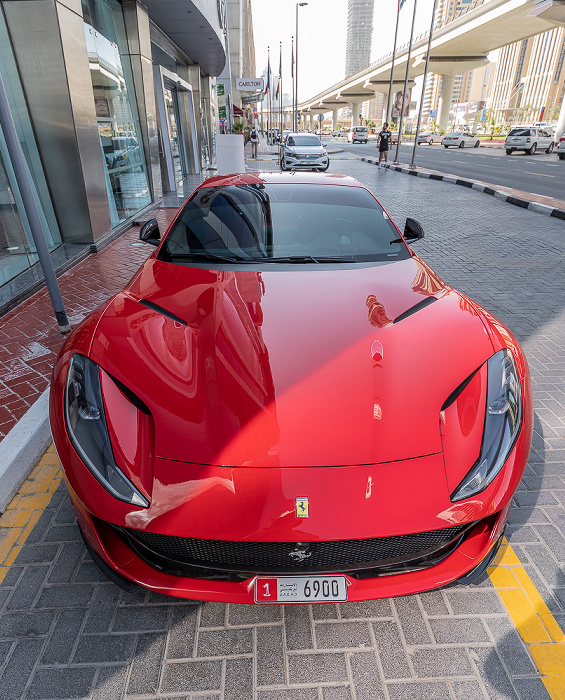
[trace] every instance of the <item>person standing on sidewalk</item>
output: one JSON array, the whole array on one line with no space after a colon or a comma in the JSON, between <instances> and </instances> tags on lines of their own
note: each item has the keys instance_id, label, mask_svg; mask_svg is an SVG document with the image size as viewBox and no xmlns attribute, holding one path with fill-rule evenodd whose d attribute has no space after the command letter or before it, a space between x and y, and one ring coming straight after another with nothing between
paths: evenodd
<instances>
[{"instance_id":1,"label":"person standing on sidewalk","mask_svg":"<svg viewBox=\"0 0 565 700\"><path fill-rule=\"evenodd\" d=\"M257 151L259 140L259 134L257 129L254 126L250 133L250 139L252 147L252 158L257 158Z\"/></svg>"},{"instance_id":2,"label":"person standing on sidewalk","mask_svg":"<svg viewBox=\"0 0 565 700\"><path fill-rule=\"evenodd\" d=\"M388 123L384 123L383 128L379 133L377 137L377 143L379 150L379 156L378 167L381 168L381 162L384 156L385 165L388 163L388 153L390 145L392 138L392 134L388 127Z\"/></svg>"}]
</instances>

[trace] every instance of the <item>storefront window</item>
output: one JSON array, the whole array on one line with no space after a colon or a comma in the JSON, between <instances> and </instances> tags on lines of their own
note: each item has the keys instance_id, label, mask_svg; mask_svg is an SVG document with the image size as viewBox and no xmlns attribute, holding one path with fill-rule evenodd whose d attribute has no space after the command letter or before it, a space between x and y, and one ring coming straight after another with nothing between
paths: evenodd
<instances>
[{"instance_id":1,"label":"storefront window","mask_svg":"<svg viewBox=\"0 0 565 700\"><path fill-rule=\"evenodd\" d=\"M88 53L101 147L106 169L106 184L113 227L151 202L149 186L140 134L139 119L136 106L121 5L115 0L82 0L83 12Z\"/></svg>"},{"instance_id":2,"label":"storefront window","mask_svg":"<svg viewBox=\"0 0 565 700\"><path fill-rule=\"evenodd\" d=\"M62 243L28 113L26 104L3 15L0 10L0 71L7 94L19 141L22 148L31 179L40 218L49 249L54 250ZM8 282L38 261L35 246L24 209L3 134L0 129L0 287Z\"/></svg>"}]
</instances>

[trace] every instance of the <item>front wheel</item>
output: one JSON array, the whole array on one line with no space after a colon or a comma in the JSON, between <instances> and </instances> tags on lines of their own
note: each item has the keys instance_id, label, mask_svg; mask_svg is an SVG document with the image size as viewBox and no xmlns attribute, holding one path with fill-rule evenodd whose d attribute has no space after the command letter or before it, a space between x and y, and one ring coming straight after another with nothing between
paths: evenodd
<instances>
[{"instance_id":1,"label":"front wheel","mask_svg":"<svg viewBox=\"0 0 565 700\"><path fill-rule=\"evenodd\" d=\"M286 171L288 170L287 163L286 165L286 160L283 155L283 157L280 163L281 170Z\"/></svg>"},{"instance_id":2,"label":"front wheel","mask_svg":"<svg viewBox=\"0 0 565 700\"><path fill-rule=\"evenodd\" d=\"M535 142L531 147L528 152L529 155L534 155L537 149L537 145Z\"/></svg>"},{"instance_id":3,"label":"front wheel","mask_svg":"<svg viewBox=\"0 0 565 700\"><path fill-rule=\"evenodd\" d=\"M549 154L553 152L554 147L554 143L552 142L548 148L546 149L546 153Z\"/></svg>"},{"instance_id":4,"label":"front wheel","mask_svg":"<svg viewBox=\"0 0 565 700\"><path fill-rule=\"evenodd\" d=\"M463 141L461 141L458 147L460 148L464 148L465 144L465 142Z\"/></svg>"},{"instance_id":5,"label":"front wheel","mask_svg":"<svg viewBox=\"0 0 565 700\"><path fill-rule=\"evenodd\" d=\"M480 140L477 139L476 144L475 142L474 148L478 148L480 145Z\"/></svg>"},{"instance_id":6,"label":"front wheel","mask_svg":"<svg viewBox=\"0 0 565 700\"><path fill-rule=\"evenodd\" d=\"M327 164L319 169L320 172L324 172L328 170L329 166L329 159L327 163Z\"/></svg>"}]
</instances>

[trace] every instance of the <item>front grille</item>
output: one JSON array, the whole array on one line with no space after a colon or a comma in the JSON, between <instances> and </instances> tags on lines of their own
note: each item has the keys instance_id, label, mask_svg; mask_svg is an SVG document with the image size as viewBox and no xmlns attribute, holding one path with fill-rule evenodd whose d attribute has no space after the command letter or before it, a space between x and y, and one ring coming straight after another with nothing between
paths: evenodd
<instances>
[{"instance_id":1,"label":"front grille","mask_svg":"<svg viewBox=\"0 0 565 700\"><path fill-rule=\"evenodd\" d=\"M461 539L463 534L473 524L468 524L415 534L371 539L336 541L321 541L305 543L287 542L253 542L208 540L187 538L157 534L150 532L123 528L120 533L127 538L130 545L140 556L159 568L174 569L173 564L218 571L261 574L265 573L320 572L340 571L345 572L380 568L386 569L399 564L404 565L421 560L426 560Z\"/></svg>"}]
</instances>

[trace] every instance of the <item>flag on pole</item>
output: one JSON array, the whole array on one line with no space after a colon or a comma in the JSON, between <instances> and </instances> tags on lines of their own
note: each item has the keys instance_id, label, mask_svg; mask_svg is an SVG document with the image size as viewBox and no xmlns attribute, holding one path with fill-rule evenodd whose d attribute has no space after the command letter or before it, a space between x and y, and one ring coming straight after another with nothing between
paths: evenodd
<instances>
[{"instance_id":1,"label":"flag on pole","mask_svg":"<svg viewBox=\"0 0 565 700\"><path fill-rule=\"evenodd\" d=\"M275 96L278 100L280 88L280 77L278 78Z\"/></svg>"},{"instance_id":2,"label":"flag on pole","mask_svg":"<svg viewBox=\"0 0 565 700\"><path fill-rule=\"evenodd\" d=\"M279 74L276 91L276 98L278 99L279 97L280 87L282 79L282 42L280 42L280 46L279 67Z\"/></svg>"},{"instance_id":3,"label":"flag on pole","mask_svg":"<svg viewBox=\"0 0 565 700\"><path fill-rule=\"evenodd\" d=\"M398 8L399 12L400 10L404 4L406 0L399 0Z\"/></svg>"},{"instance_id":4,"label":"flag on pole","mask_svg":"<svg viewBox=\"0 0 565 700\"><path fill-rule=\"evenodd\" d=\"M294 38L292 38L291 55L291 77L294 78L294 62L295 64L294 55Z\"/></svg>"},{"instance_id":5,"label":"flag on pole","mask_svg":"<svg viewBox=\"0 0 565 700\"><path fill-rule=\"evenodd\" d=\"M271 73L270 64L270 52L268 48L268 58L267 77L265 89L265 93L263 94L267 95L269 91L270 87L270 71Z\"/></svg>"}]
</instances>

